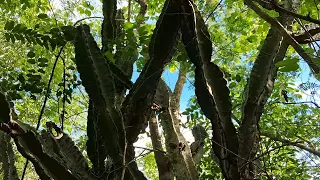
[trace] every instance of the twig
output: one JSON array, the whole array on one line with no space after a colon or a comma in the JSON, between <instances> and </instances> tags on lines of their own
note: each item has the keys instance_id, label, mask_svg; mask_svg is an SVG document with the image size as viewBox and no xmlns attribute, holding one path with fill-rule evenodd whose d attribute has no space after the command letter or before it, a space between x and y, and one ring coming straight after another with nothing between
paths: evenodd
<instances>
[{"instance_id":1,"label":"twig","mask_svg":"<svg viewBox=\"0 0 320 180\"><path fill-rule=\"evenodd\" d=\"M62 132L63 130L65 115L66 107L65 109L66 101L66 97L67 99L66 94L66 67L65 60L66 59L62 58L63 64L63 68L64 66L63 71L63 108L61 118L61 128Z\"/></svg>"},{"instance_id":2,"label":"twig","mask_svg":"<svg viewBox=\"0 0 320 180\"><path fill-rule=\"evenodd\" d=\"M221 4L223 0L220 0L219 2L208 16L205 21L205 23L208 21L209 17L213 15L213 14L216 10Z\"/></svg>"},{"instance_id":3,"label":"twig","mask_svg":"<svg viewBox=\"0 0 320 180\"><path fill-rule=\"evenodd\" d=\"M320 72L320 67L312 61L312 57L310 57L308 53L305 52L305 51L298 43L287 31L281 24L281 23L274 18L269 15L263 11L251 0L244 0L246 5L252 9L254 11L262 18L267 22L271 24L284 38L295 50L307 63L309 65L312 72L315 76Z\"/></svg>"},{"instance_id":4,"label":"twig","mask_svg":"<svg viewBox=\"0 0 320 180\"><path fill-rule=\"evenodd\" d=\"M55 70L58 60L62 53L65 46L65 45L61 47L59 52L57 56L56 57L52 70L48 83L45 97L40 113L40 115L39 115L37 124L36 129L37 130L39 129L42 116L43 115L46 104L47 101L50 93L50 86L53 79L54 74Z\"/></svg>"},{"instance_id":5,"label":"twig","mask_svg":"<svg viewBox=\"0 0 320 180\"><path fill-rule=\"evenodd\" d=\"M240 156L227 148L222 145L216 141L212 139L211 140L211 141L220 147L224 149L230 153L243 160L247 162L251 163L251 161L245 159ZM266 176L269 177L267 178L271 180L272 178L271 179L270 175L268 175L267 171L265 171L262 167L258 165L253 162L252 163L253 165L257 167L257 168L261 170L265 173L266 173Z\"/></svg>"},{"instance_id":6,"label":"twig","mask_svg":"<svg viewBox=\"0 0 320 180\"><path fill-rule=\"evenodd\" d=\"M156 148L157 149L152 149L144 147L134 146L136 148L142 149L154 152L156 151L166 154L166 151Z\"/></svg>"},{"instance_id":7,"label":"twig","mask_svg":"<svg viewBox=\"0 0 320 180\"><path fill-rule=\"evenodd\" d=\"M280 14L280 12L285 13L297 18L307 21L312 22L316 24L319 24L320 26L320 21L316 19L310 17L309 15L305 16L295 13L280 6L275 3L274 2L275 11L279 12Z\"/></svg>"},{"instance_id":8,"label":"twig","mask_svg":"<svg viewBox=\"0 0 320 180\"><path fill-rule=\"evenodd\" d=\"M131 0L128 0L128 19L127 17L128 22L130 22L131 8Z\"/></svg>"},{"instance_id":9,"label":"twig","mask_svg":"<svg viewBox=\"0 0 320 180\"><path fill-rule=\"evenodd\" d=\"M316 106L318 108L320 108L320 107L316 102L310 101L296 102L283 102L277 101L270 104L270 106L271 106L275 104L312 104Z\"/></svg>"},{"instance_id":10,"label":"twig","mask_svg":"<svg viewBox=\"0 0 320 180\"><path fill-rule=\"evenodd\" d=\"M310 33L302 23L301 20L296 18L296 19L299 24L303 29L306 33L312 42L314 42L318 47L319 48L320 48L319 44L318 44ZM317 50L315 49L317 48L313 47L315 51ZM313 46L313 45L311 42L312 46Z\"/></svg>"},{"instance_id":11,"label":"twig","mask_svg":"<svg viewBox=\"0 0 320 180\"><path fill-rule=\"evenodd\" d=\"M65 46L65 45L61 47L59 52L54 63L50 77L48 82L47 89L44 101L39 115L37 124L36 129L37 130L39 129L41 121L42 115L43 115L47 100L49 96L50 91L50 87L53 77L56 66L59 58ZM24 164L24 169L22 175L21 180L23 180L25 175L29 160L27 158L25 165Z\"/></svg>"},{"instance_id":12,"label":"twig","mask_svg":"<svg viewBox=\"0 0 320 180\"><path fill-rule=\"evenodd\" d=\"M289 140L281 138L282 137L277 137L269 133L265 133L261 132L261 135L264 136L265 136L273 140L277 141L290 145L294 146L307 151L310 153L311 153L319 157L320 157L320 152L316 150L311 148L304 145L299 142L293 142Z\"/></svg>"},{"instance_id":13,"label":"twig","mask_svg":"<svg viewBox=\"0 0 320 180\"><path fill-rule=\"evenodd\" d=\"M75 26L82 21L89 19L102 19L105 17L96 16L92 16L94 17L86 17L76 21L73 25L74 26Z\"/></svg>"}]
</instances>

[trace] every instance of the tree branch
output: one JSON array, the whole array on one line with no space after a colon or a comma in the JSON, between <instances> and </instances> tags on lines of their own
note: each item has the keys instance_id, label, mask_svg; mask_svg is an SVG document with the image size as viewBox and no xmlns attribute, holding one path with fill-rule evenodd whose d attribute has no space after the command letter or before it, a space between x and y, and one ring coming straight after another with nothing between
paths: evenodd
<instances>
[{"instance_id":1,"label":"tree branch","mask_svg":"<svg viewBox=\"0 0 320 180\"><path fill-rule=\"evenodd\" d=\"M270 10L274 10L279 13L282 14L287 14L294 17L307 21L315 23L320 25L320 21L316 19L310 17L309 15L305 16L299 14L291 11L278 5L274 0L269 1L261 0L254 0L257 2L264 8Z\"/></svg>"},{"instance_id":2,"label":"tree branch","mask_svg":"<svg viewBox=\"0 0 320 180\"><path fill-rule=\"evenodd\" d=\"M313 42L320 40L320 34L319 36L320 31L320 27L319 26L314 24L309 24L311 25L307 25L297 32L293 34L292 35L295 40L299 43L301 44L305 44Z\"/></svg>"},{"instance_id":3,"label":"tree branch","mask_svg":"<svg viewBox=\"0 0 320 180\"><path fill-rule=\"evenodd\" d=\"M269 105L280 104L288 104L286 105L293 104L312 104L318 108L320 108L320 107L316 102L310 101L296 102L284 102L276 101L278 102L274 102Z\"/></svg>"},{"instance_id":4,"label":"tree branch","mask_svg":"<svg viewBox=\"0 0 320 180\"><path fill-rule=\"evenodd\" d=\"M149 121L149 126L150 130L151 138L153 149L157 150L158 151L154 151L154 154L158 170L159 176L159 180L173 180L174 178L173 173L170 168L169 161L169 160L163 152L164 152L162 147L161 138L158 128L158 122L156 117L154 113L153 112Z\"/></svg>"},{"instance_id":5,"label":"tree branch","mask_svg":"<svg viewBox=\"0 0 320 180\"><path fill-rule=\"evenodd\" d=\"M174 91L172 97L175 98L175 103L170 106L175 108L175 110L179 111L180 109L180 100L181 96L185 81L186 81L186 73L181 66L182 65L180 62L180 65L178 79L175 85Z\"/></svg>"},{"instance_id":6,"label":"tree branch","mask_svg":"<svg viewBox=\"0 0 320 180\"><path fill-rule=\"evenodd\" d=\"M278 136L271 134L272 133L261 132L260 134L263 136L267 137L275 141L278 141L283 143L286 144L297 147L304 150L308 151L308 152L313 154L319 157L320 157L320 151L318 151L314 149L304 145L299 142L294 142L290 140L282 138Z\"/></svg>"},{"instance_id":7,"label":"tree branch","mask_svg":"<svg viewBox=\"0 0 320 180\"><path fill-rule=\"evenodd\" d=\"M296 51L307 63L311 69L312 73L317 77L316 75L320 72L320 67L312 61L312 57L310 57L298 43L287 31L279 22L279 21L273 18L266 13L261 10L252 0L244 0L246 5L247 5L253 10L262 18L266 21L271 24L271 26L275 27L277 30L285 39Z\"/></svg>"}]
</instances>

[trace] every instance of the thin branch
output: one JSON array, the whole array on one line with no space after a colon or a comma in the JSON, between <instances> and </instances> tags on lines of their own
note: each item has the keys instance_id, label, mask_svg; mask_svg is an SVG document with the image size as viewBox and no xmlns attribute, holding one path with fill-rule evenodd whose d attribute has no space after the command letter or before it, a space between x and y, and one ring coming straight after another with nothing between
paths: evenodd
<instances>
[{"instance_id":1,"label":"thin branch","mask_svg":"<svg viewBox=\"0 0 320 180\"><path fill-rule=\"evenodd\" d=\"M295 142L285 139L284 139L280 137L278 137L269 133L261 132L260 134L263 136L267 137L275 141L278 141L289 145L294 146L307 151L310 153L311 153L319 157L320 157L320 151L318 151L312 148L306 146L302 144L300 143L302 142Z\"/></svg>"},{"instance_id":2,"label":"thin branch","mask_svg":"<svg viewBox=\"0 0 320 180\"><path fill-rule=\"evenodd\" d=\"M207 17L205 21L205 24L208 20L210 16L211 17L216 10L221 4L223 0L220 0L219 2L212 11Z\"/></svg>"},{"instance_id":3,"label":"thin branch","mask_svg":"<svg viewBox=\"0 0 320 180\"><path fill-rule=\"evenodd\" d=\"M62 58L63 64L63 108L61 118L61 128L63 131L65 116L66 106L65 108L66 102L66 97L67 99L66 94L66 67L65 60L66 59Z\"/></svg>"},{"instance_id":4,"label":"thin branch","mask_svg":"<svg viewBox=\"0 0 320 180\"><path fill-rule=\"evenodd\" d=\"M27 168L29 161L28 159L27 159L24 166L23 172L21 178L21 180L23 180L25 176Z\"/></svg>"},{"instance_id":5,"label":"thin branch","mask_svg":"<svg viewBox=\"0 0 320 180\"><path fill-rule=\"evenodd\" d=\"M238 158L250 163L252 162L250 161L245 159L240 156L227 148L222 145L214 140L215 139L211 139L212 142L225 150L234 155ZM260 166L255 163L252 163L252 164L265 173L266 173L266 176L269 177L267 178L271 180L272 179L270 175L268 175L267 171L266 171Z\"/></svg>"},{"instance_id":6,"label":"thin branch","mask_svg":"<svg viewBox=\"0 0 320 180\"><path fill-rule=\"evenodd\" d=\"M249 164L251 162L253 162L258 159L266 155L267 154L269 154L271 152L286 146L289 146L289 144L283 144L281 145L271 149L264 152L258 156L257 156L253 159L246 163Z\"/></svg>"},{"instance_id":7,"label":"thin branch","mask_svg":"<svg viewBox=\"0 0 320 180\"><path fill-rule=\"evenodd\" d=\"M317 24L319 24L320 26L320 21L316 19L310 17L309 15L305 16L299 14L286 9L280 6L275 3L274 3L275 11L279 12L280 13L284 13L300 19L311 22ZM276 1L272 1L274 2Z\"/></svg>"},{"instance_id":8,"label":"thin branch","mask_svg":"<svg viewBox=\"0 0 320 180\"><path fill-rule=\"evenodd\" d=\"M175 98L175 103L173 105L174 108L179 111L180 105L180 100L183 88L184 88L184 86L186 79L186 73L181 66L181 63L180 65L178 79L175 85L173 94L173 98Z\"/></svg>"},{"instance_id":9,"label":"thin branch","mask_svg":"<svg viewBox=\"0 0 320 180\"><path fill-rule=\"evenodd\" d=\"M311 34L302 23L300 19L296 19L299 24L303 29L305 31L305 35L306 34L309 39L310 37L311 42L314 42L318 47L319 48L320 48L319 44L318 44ZM315 51L315 46L314 49Z\"/></svg>"},{"instance_id":10,"label":"thin branch","mask_svg":"<svg viewBox=\"0 0 320 180\"><path fill-rule=\"evenodd\" d=\"M275 27L277 30L284 38L296 51L307 63L310 67L313 74L317 74L320 72L320 68L312 61L312 59L304 50L298 43L287 31L281 24L279 21L274 18L270 16L259 8L252 0L245 0L245 4L251 8L254 11L262 18L266 21L271 24L271 26Z\"/></svg>"},{"instance_id":11,"label":"thin branch","mask_svg":"<svg viewBox=\"0 0 320 180\"><path fill-rule=\"evenodd\" d=\"M50 93L50 86L53 79L54 74L55 70L58 60L62 53L65 46L65 45L61 47L59 52L57 56L56 57L54 64L52 68L52 71L48 82L45 98L41 109L40 114L38 118L37 127L36 125L36 130L38 130L40 126L42 115L43 115L46 104L47 101Z\"/></svg>"},{"instance_id":12,"label":"thin branch","mask_svg":"<svg viewBox=\"0 0 320 180\"><path fill-rule=\"evenodd\" d=\"M66 44L65 45L61 47L59 52L57 56L56 57L52 70L48 83L45 97L41 110L39 115L37 124L36 129L37 130L39 129L41 121L42 116L44 112L45 107L50 93L50 86L53 79L54 74L55 70L58 60L61 55ZM29 161L28 158L25 163L24 168L22 175L21 180L23 180L25 175L26 171Z\"/></svg>"},{"instance_id":13,"label":"thin branch","mask_svg":"<svg viewBox=\"0 0 320 180\"><path fill-rule=\"evenodd\" d=\"M142 149L154 152L160 152L164 154L166 154L166 151L156 148L154 149L143 147L138 146L134 146L135 148Z\"/></svg>"},{"instance_id":14,"label":"thin branch","mask_svg":"<svg viewBox=\"0 0 320 180\"><path fill-rule=\"evenodd\" d=\"M296 102L283 102L277 101L270 104L270 106L271 106L275 104L312 104L316 106L318 108L320 108L320 107L316 102L310 101Z\"/></svg>"},{"instance_id":15,"label":"thin branch","mask_svg":"<svg viewBox=\"0 0 320 180\"><path fill-rule=\"evenodd\" d=\"M287 14L300 19L311 22L315 23L320 25L320 21L316 19L310 17L309 15L305 16L299 14L286 9L280 6L273 0L269 1L261 0L253 0L255 1L259 4L264 8L270 10L274 10L279 13L283 14Z\"/></svg>"},{"instance_id":16,"label":"thin branch","mask_svg":"<svg viewBox=\"0 0 320 180\"><path fill-rule=\"evenodd\" d=\"M73 25L74 26L75 26L82 21L89 19L102 19L105 17L96 16L92 16L94 17L86 17L76 21Z\"/></svg>"},{"instance_id":17,"label":"thin branch","mask_svg":"<svg viewBox=\"0 0 320 180\"><path fill-rule=\"evenodd\" d=\"M128 0L128 16L127 21L130 22L131 10L131 0Z\"/></svg>"}]
</instances>

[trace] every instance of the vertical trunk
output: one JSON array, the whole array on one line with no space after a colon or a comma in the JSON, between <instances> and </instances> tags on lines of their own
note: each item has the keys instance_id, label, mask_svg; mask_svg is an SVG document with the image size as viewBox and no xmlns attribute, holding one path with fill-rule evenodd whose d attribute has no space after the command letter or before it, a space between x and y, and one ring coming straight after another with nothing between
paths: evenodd
<instances>
[{"instance_id":1,"label":"vertical trunk","mask_svg":"<svg viewBox=\"0 0 320 180\"><path fill-rule=\"evenodd\" d=\"M193 160L190 148L186 140L180 131L180 112L179 114L180 106L180 99L183 87L186 77L186 72L183 72L181 67L179 71L179 76L175 88L174 93L172 93L168 87L162 79L159 84L156 97L156 103L162 106L163 111L160 113L159 118L161 121L164 130L165 138L165 143L168 156L174 172L174 176L178 179L198 179L198 176L195 164Z\"/></svg>"},{"instance_id":2,"label":"vertical trunk","mask_svg":"<svg viewBox=\"0 0 320 180\"><path fill-rule=\"evenodd\" d=\"M156 116L153 113L149 121L149 125L151 137L151 139L154 151L154 154L158 170L159 176L159 180L172 180L174 179L173 172L172 172L168 157L165 154L163 150L161 141L161 137L159 133L158 126L158 121Z\"/></svg>"},{"instance_id":3,"label":"vertical trunk","mask_svg":"<svg viewBox=\"0 0 320 180\"><path fill-rule=\"evenodd\" d=\"M242 117L242 123L239 129L239 154L241 158L239 158L238 165L239 170L243 179L254 179L258 173L256 166L252 160L255 158L258 148L260 139L259 126L259 122L263 112L264 107L273 90L278 68L275 67L275 63L283 60L285 56L288 46L285 38L278 32L276 28L272 26L269 31L264 43L256 60L253 67L245 90L244 97ZM279 20L284 27L291 28L294 18L285 14L280 14ZM292 0L285 1L285 8L291 10L289 11L297 12L300 7L300 1Z\"/></svg>"}]
</instances>

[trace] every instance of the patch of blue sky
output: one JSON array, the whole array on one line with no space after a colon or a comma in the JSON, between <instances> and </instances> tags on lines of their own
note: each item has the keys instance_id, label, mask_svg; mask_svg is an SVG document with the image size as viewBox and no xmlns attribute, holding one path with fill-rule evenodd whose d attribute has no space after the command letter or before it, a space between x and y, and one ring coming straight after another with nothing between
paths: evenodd
<instances>
[{"instance_id":1,"label":"patch of blue sky","mask_svg":"<svg viewBox=\"0 0 320 180\"><path fill-rule=\"evenodd\" d=\"M190 81L190 80L187 79L183 89L180 101L180 111L184 111L187 107L188 103L188 101L193 95L194 97L194 88L189 88L193 86ZM168 69L166 69L163 74L162 77L170 88L172 92L174 89L174 87L178 78L178 70L175 70L177 71L171 73ZM134 66L132 78L131 80L134 82L136 81L140 74L141 73L137 72L137 67L135 63Z\"/></svg>"}]
</instances>

